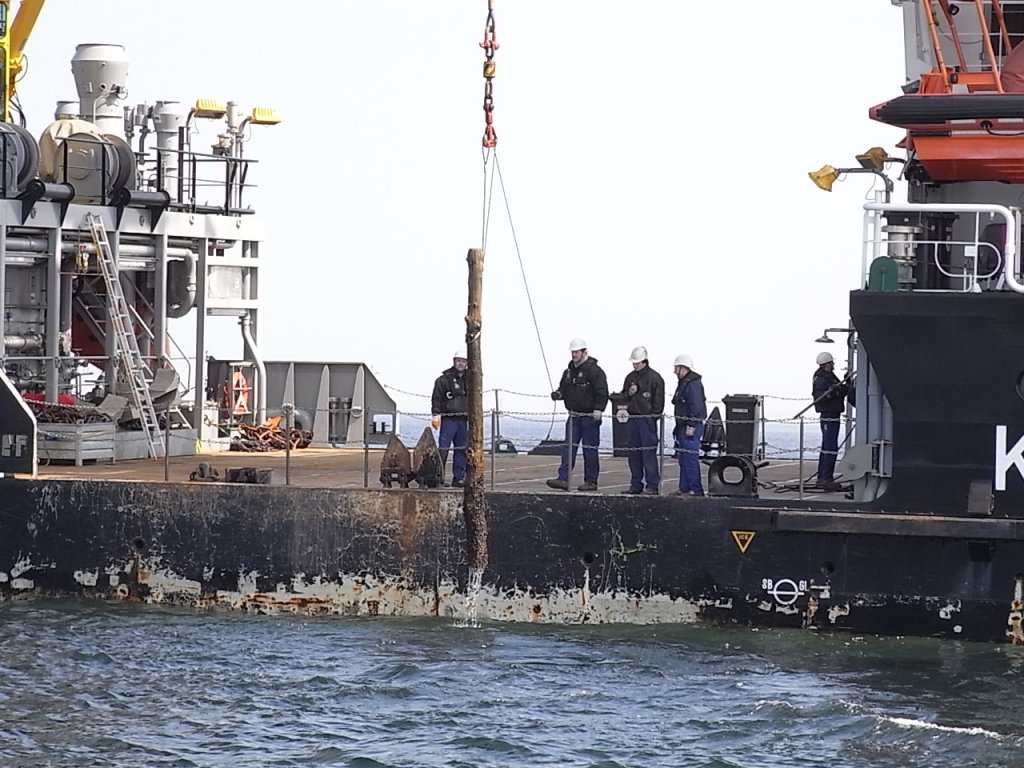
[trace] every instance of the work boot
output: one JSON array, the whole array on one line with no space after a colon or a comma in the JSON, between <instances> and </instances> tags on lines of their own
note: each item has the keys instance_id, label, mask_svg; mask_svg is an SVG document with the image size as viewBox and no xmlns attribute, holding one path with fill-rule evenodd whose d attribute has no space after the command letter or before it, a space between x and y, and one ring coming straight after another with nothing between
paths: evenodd
<instances>
[{"instance_id":1,"label":"work boot","mask_svg":"<svg viewBox=\"0 0 1024 768\"><path fill-rule=\"evenodd\" d=\"M568 482L564 480L556 479L550 479L546 481L547 486L551 488L565 491L569 490Z\"/></svg>"},{"instance_id":2,"label":"work boot","mask_svg":"<svg viewBox=\"0 0 1024 768\"><path fill-rule=\"evenodd\" d=\"M643 492L643 488L632 488L632 487L622 491L622 494L637 495Z\"/></svg>"},{"instance_id":3,"label":"work boot","mask_svg":"<svg viewBox=\"0 0 1024 768\"><path fill-rule=\"evenodd\" d=\"M650 495L660 495L659 489L656 487L649 487L645 489L645 494Z\"/></svg>"},{"instance_id":4,"label":"work boot","mask_svg":"<svg viewBox=\"0 0 1024 768\"><path fill-rule=\"evenodd\" d=\"M590 492L597 491L598 487L597 483L585 482L578 487L578 491L585 492Z\"/></svg>"},{"instance_id":5,"label":"work boot","mask_svg":"<svg viewBox=\"0 0 1024 768\"><path fill-rule=\"evenodd\" d=\"M464 487L465 483L463 479L456 479L451 482L451 487L455 487L460 488Z\"/></svg>"}]
</instances>

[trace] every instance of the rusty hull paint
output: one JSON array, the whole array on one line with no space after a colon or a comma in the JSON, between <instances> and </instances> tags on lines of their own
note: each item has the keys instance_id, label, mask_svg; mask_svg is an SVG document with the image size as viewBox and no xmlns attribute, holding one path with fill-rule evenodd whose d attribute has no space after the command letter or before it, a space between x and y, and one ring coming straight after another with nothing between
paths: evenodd
<instances>
[{"instance_id":1,"label":"rusty hull paint","mask_svg":"<svg viewBox=\"0 0 1024 768\"><path fill-rule=\"evenodd\" d=\"M775 529L778 510L770 504L726 499L634 498L553 493L488 495L489 562L478 589L471 589L460 494L451 491L317 489L225 484L150 484L108 481L1 480L4 509L0 519L0 598L88 596L212 609L354 616L417 616L553 623L644 623L708 621L775 627L842 629L883 634L929 635L1003 641L1024 547L1019 541L1000 541L988 562L973 562L964 539ZM766 579L803 585L789 599L765 587ZM747 550L741 553L731 531L756 532Z\"/></svg>"},{"instance_id":2,"label":"rusty hull paint","mask_svg":"<svg viewBox=\"0 0 1024 768\"><path fill-rule=\"evenodd\" d=\"M296 602L314 606L325 600L339 601L339 612L355 612L351 604L367 602L374 592L390 612L436 612L436 585L462 563L461 541L457 539L458 500L451 494L394 495L382 490L354 494L325 491L284 492L279 488L251 486L152 485L74 481L66 483L32 483L31 503L19 525L9 516L2 522L6 552L18 552L13 564L0 562L5 574L33 574L33 591L50 595L93 593L147 600L195 605L219 603L246 608L252 595L265 595L254 604L279 602L281 594L293 593Z\"/></svg>"},{"instance_id":3,"label":"rusty hull paint","mask_svg":"<svg viewBox=\"0 0 1024 768\"><path fill-rule=\"evenodd\" d=\"M17 512L0 522L4 535L0 548L0 592L4 597L85 595L201 608L223 607L260 613L332 614L354 616L441 616L456 619L491 619L528 622L695 622L700 604L684 595L660 592L644 564L628 576L625 561L660 549L654 544L625 540L614 519L600 522L600 536L579 535L578 529L592 526L585 517L567 516L542 495L516 498L526 504L503 505L490 513L489 527L511 547L491 554L514 566L469 593L461 496L450 491L305 489L221 484L154 485L73 480L9 484L23 496ZM537 556L528 562L519 557L524 548Z\"/></svg>"}]
</instances>

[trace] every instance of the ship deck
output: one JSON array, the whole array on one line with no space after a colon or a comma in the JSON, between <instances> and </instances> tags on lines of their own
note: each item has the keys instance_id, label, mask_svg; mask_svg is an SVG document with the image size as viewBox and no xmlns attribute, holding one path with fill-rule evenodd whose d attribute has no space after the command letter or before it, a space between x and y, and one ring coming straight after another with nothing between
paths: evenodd
<instances>
[{"instance_id":1,"label":"ship deck","mask_svg":"<svg viewBox=\"0 0 1024 768\"><path fill-rule=\"evenodd\" d=\"M382 488L380 477L381 450L364 451L360 448L308 448L292 451L289 459L284 451L260 452L222 452L154 459L122 460L114 463L100 462L78 466L70 464L39 464L39 479L86 479L149 482L187 482L200 463L205 461L224 478L229 468L244 467L273 469L273 484L287 484L299 487L360 488ZM563 493L546 487L545 480L556 476L559 460L557 456L520 454L486 456L484 471L485 488L503 492L540 492ZM772 460L757 471L761 498L799 498L800 464L791 460ZM626 458L602 453L599 494L619 494L628 488L630 474ZM662 493L670 493L678 487L679 470L675 460L667 454L663 467ZM804 497L843 499L843 492L823 494L809 483L804 488ZM582 459L578 459L571 481L572 492L582 481ZM815 462L805 460L802 468L806 479L816 470Z\"/></svg>"}]
</instances>

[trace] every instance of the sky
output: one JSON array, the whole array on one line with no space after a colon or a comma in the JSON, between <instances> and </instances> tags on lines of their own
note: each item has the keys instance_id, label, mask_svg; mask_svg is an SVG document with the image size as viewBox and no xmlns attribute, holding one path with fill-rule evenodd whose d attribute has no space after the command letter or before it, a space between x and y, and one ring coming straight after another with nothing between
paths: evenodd
<instances>
[{"instance_id":1,"label":"sky","mask_svg":"<svg viewBox=\"0 0 1024 768\"><path fill-rule=\"evenodd\" d=\"M482 346L485 389L499 389L504 410L550 412L547 394L569 360L568 341L582 335L616 391L628 371L631 348L646 345L652 366L671 384L673 358L690 353L711 400L738 393L808 398L821 329L848 325L847 293L859 282L862 203L871 194L871 175L851 175L825 194L806 175L823 164L856 165L854 155L878 144L895 154L900 131L868 120L868 107L898 95L904 77L902 13L888 1L778 3L741 2L494 0L498 48L494 93L497 151L525 274L525 282L500 193L492 210L484 277ZM270 227L263 255L260 345L266 360L364 361L407 412L426 412L433 381L464 342L468 249L481 246L484 23L487 0L355 0L228 3L49 0L27 45L28 70L18 88L32 131L37 134L50 122L56 100L76 98L69 62L77 43L121 43L130 59L129 103L209 98L276 107L284 122L255 130L245 155L256 158L254 205ZM236 321L213 322L208 354L233 360L242 353ZM769 416L789 417L803 404L768 399ZM191 341L188 321L171 326L179 343Z\"/></svg>"}]
</instances>

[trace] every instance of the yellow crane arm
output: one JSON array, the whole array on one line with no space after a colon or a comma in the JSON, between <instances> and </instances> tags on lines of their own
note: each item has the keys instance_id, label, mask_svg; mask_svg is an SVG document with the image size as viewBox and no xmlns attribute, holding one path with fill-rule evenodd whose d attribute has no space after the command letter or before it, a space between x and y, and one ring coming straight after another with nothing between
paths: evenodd
<instances>
[{"instance_id":1,"label":"yellow crane arm","mask_svg":"<svg viewBox=\"0 0 1024 768\"><path fill-rule=\"evenodd\" d=\"M15 94L17 81L24 69L24 49L46 0L22 0L12 23L8 24L11 0L0 0L0 10L3 14L3 33L0 37L0 45L4 50L4 68L3 121L10 121L10 112L11 102Z\"/></svg>"},{"instance_id":2,"label":"yellow crane arm","mask_svg":"<svg viewBox=\"0 0 1024 768\"><path fill-rule=\"evenodd\" d=\"M24 49L46 0L22 0L16 16L11 26L9 54L12 61L19 61L23 58Z\"/></svg>"}]
</instances>

